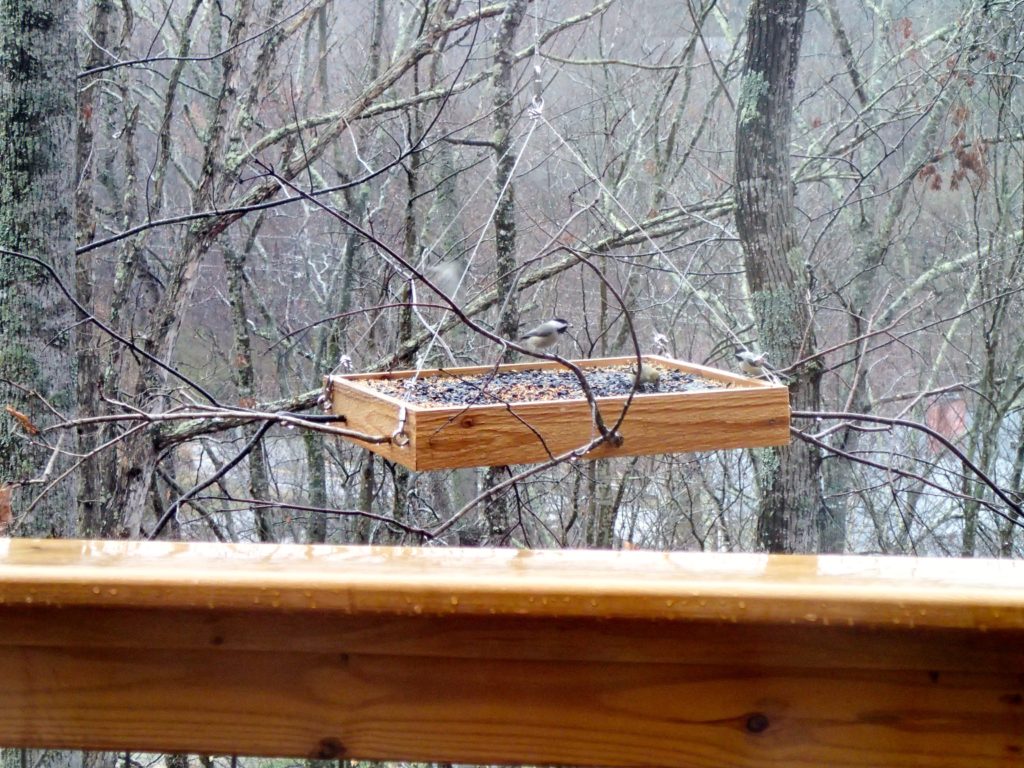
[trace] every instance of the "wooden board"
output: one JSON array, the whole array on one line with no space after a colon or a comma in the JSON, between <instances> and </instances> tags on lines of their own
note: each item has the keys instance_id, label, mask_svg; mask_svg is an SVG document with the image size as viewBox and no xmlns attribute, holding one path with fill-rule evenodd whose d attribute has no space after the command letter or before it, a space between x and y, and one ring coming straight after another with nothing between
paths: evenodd
<instances>
[{"instance_id":1,"label":"wooden board","mask_svg":"<svg viewBox=\"0 0 1024 768\"><path fill-rule=\"evenodd\" d=\"M409 441L372 444L353 441L414 470L536 463L585 445L598 434L586 399L522 403L435 407L404 403L365 384L372 379L398 379L416 376L415 370L384 373L328 377L334 413L346 416L346 427L366 434L390 435L402 425ZM788 388L718 370L656 356L644 356L645 360L726 384L728 388L679 393L636 393L620 430L622 445L603 444L583 457L590 459L624 456L779 445L790 441ZM616 422L626 404L626 397L598 397L600 413L609 427ZM418 377L481 375L495 372L493 366L422 370ZM573 361L583 369L635 363L634 356ZM563 370L557 362L538 361L500 366L502 370Z\"/></svg>"},{"instance_id":2,"label":"wooden board","mask_svg":"<svg viewBox=\"0 0 1024 768\"><path fill-rule=\"evenodd\" d=\"M0 744L16 746L446 761L635 766L1010 766L1024 763L1024 563L1011 561L600 552L362 548L117 542L0 540Z\"/></svg>"}]
</instances>

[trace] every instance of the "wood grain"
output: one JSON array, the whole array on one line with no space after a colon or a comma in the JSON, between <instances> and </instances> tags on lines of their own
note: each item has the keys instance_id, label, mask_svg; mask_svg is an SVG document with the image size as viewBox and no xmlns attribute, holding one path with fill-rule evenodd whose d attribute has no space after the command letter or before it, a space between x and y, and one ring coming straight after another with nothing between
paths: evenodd
<instances>
[{"instance_id":1,"label":"wood grain","mask_svg":"<svg viewBox=\"0 0 1024 768\"><path fill-rule=\"evenodd\" d=\"M352 614L524 616L672 621L676 620L920 628L961 628L982 631L1001 629L1024 630L1024 563L1010 560L816 556L608 551L312 546L154 542L0 539L0 606L51 604L56 606L133 607L267 611L336 611Z\"/></svg>"},{"instance_id":2,"label":"wood grain","mask_svg":"<svg viewBox=\"0 0 1024 768\"><path fill-rule=\"evenodd\" d=\"M183 751L348 758L634 766L1011 766L1024 761L1024 563L1008 561L556 551L454 550L63 541L0 540L0 743L16 746Z\"/></svg>"},{"instance_id":3,"label":"wood grain","mask_svg":"<svg viewBox=\"0 0 1024 768\"><path fill-rule=\"evenodd\" d=\"M150 750L304 756L476 762L689 766L842 765L938 766L1010 764L1024 732L1022 708L1012 702L1021 690L1000 675L911 673L790 668L766 670L755 665L704 666L436 658L428 660L407 656L251 652L143 651L38 648L31 652L0 646L0 676L5 681L2 736L33 744L115 750L131 746Z\"/></svg>"},{"instance_id":4,"label":"wood grain","mask_svg":"<svg viewBox=\"0 0 1024 768\"><path fill-rule=\"evenodd\" d=\"M356 443L418 471L447 468L534 463L583 446L597 435L589 405L583 398L543 402L437 407L408 404L405 408L408 445ZM620 431L624 441L618 447L606 443L583 457L588 459L786 444L789 440L789 405L787 388L718 370L656 356L644 356L645 360L724 383L730 388L680 393L639 393L632 399ZM376 374L358 374L329 378L334 412L345 416L348 428L373 434L391 434L399 425L401 404L394 398L375 391L365 383L374 379L403 379L417 374L414 370ZM609 427L619 418L626 404L626 397L598 398L601 415ZM493 365L420 371L419 377L478 375L493 372ZM633 356L575 361L583 369L635 363ZM503 370L560 369L558 362L532 362L502 366Z\"/></svg>"}]
</instances>

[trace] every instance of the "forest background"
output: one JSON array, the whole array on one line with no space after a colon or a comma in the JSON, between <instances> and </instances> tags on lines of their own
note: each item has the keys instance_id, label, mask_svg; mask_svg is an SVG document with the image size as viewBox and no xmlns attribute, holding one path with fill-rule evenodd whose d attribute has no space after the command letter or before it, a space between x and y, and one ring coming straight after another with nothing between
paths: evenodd
<instances>
[{"instance_id":1,"label":"forest background","mask_svg":"<svg viewBox=\"0 0 1024 768\"><path fill-rule=\"evenodd\" d=\"M1022 551L1020 504L1024 468L1022 292L1022 111L1018 102L1024 17L1020 2L602 0L477 2L372 0L96 0L80 5L23 1L5 6L0 191L0 402L0 525L10 535L140 537L159 535L189 540L854 552L1017 557ZM413 473L331 436L316 402L324 373L493 363L507 351L497 342L556 314L573 323L557 350L568 358L628 354L641 350L731 369L736 346L762 351L790 382L796 411L792 448L563 462L509 484L519 467Z\"/></svg>"}]
</instances>

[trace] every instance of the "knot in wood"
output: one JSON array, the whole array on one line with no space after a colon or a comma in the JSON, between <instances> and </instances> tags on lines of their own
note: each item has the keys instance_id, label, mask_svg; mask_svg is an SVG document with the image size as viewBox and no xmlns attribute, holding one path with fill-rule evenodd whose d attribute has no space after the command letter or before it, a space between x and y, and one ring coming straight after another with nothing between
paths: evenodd
<instances>
[{"instance_id":1,"label":"knot in wood","mask_svg":"<svg viewBox=\"0 0 1024 768\"><path fill-rule=\"evenodd\" d=\"M326 737L321 739L316 748L310 756L313 760L333 760L342 758L346 752L343 743L338 739L334 737Z\"/></svg>"},{"instance_id":2,"label":"knot in wood","mask_svg":"<svg viewBox=\"0 0 1024 768\"><path fill-rule=\"evenodd\" d=\"M769 726L769 720L767 716L762 713L753 713L748 716L746 722L746 730L751 733L763 733Z\"/></svg>"}]
</instances>

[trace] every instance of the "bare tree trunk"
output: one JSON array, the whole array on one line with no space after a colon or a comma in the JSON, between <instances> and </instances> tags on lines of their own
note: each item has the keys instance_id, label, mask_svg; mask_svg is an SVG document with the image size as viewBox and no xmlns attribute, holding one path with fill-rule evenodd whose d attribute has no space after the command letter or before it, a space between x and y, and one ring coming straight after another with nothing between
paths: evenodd
<instances>
[{"instance_id":1,"label":"bare tree trunk","mask_svg":"<svg viewBox=\"0 0 1024 768\"><path fill-rule=\"evenodd\" d=\"M76 228L75 239L77 244L89 243L95 237L96 219L94 212L94 174L96 149L93 128L101 81L94 77L80 83L78 94L78 118L76 152ZM97 332L90 324L78 327L76 338L78 412L81 417L97 416L100 412L100 395L102 380ZM78 519L80 531L86 537L99 535L102 504L102 484L100 480L100 460L86 461L81 469L78 505ZM96 0L91 9L84 67L87 71L102 64L108 49L108 35L113 5L111 0ZM93 299L93 255L89 253L77 258L75 266L75 292L79 302L94 312ZM102 429L98 424L78 428L79 452L84 453L98 443Z\"/></svg>"},{"instance_id":2,"label":"bare tree trunk","mask_svg":"<svg viewBox=\"0 0 1024 768\"><path fill-rule=\"evenodd\" d=\"M803 249L797 239L789 156L794 84L807 0L754 1L749 8L746 55L740 99L737 108L736 149L736 223L744 254L746 273L763 349L777 362L795 361L813 353L815 345ZM797 442L787 448L766 450L760 455L758 484L761 492L758 526L759 546L771 552L813 552L818 546L817 521L822 505L819 453L805 443ZM795 370L791 393L793 407L803 410L817 410L819 403L820 368L814 365Z\"/></svg>"},{"instance_id":3,"label":"bare tree trunk","mask_svg":"<svg viewBox=\"0 0 1024 768\"><path fill-rule=\"evenodd\" d=\"M0 247L47 261L66 286L73 289L75 239L76 99L77 56L75 44L76 4L67 0L13 0L0 4ZM74 311L47 271L14 256L0 253L0 403L13 407L24 419L0 415L0 488L14 483L13 508L17 532L31 535L66 536L76 534L77 487L73 475L47 492L29 516L18 519L19 507L44 488L40 485L19 486L26 481L55 478L67 465L58 452L32 431L54 422L49 407L70 418L76 414ZM0 749L0 765L47 768L81 768L84 752ZM76 446L63 445L65 452Z\"/></svg>"},{"instance_id":4,"label":"bare tree trunk","mask_svg":"<svg viewBox=\"0 0 1024 768\"><path fill-rule=\"evenodd\" d=\"M618 475L619 481L613 484L612 477L617 475L612 470L612 462L593 462L596 481L593 485L592 493L594 498L591 516L587 529L587 547L598 549L610 549L615 547L616 542L615 533L624 495L629 483L629 479L634 473L640 457L633 456Z\"/></svg>"},{"instance_id":5,"label":"bare tree trunk","mask_svg":"<svg viewBox=\"0 0 1024 768\"><path fill-rule=\"evenodd\" d=\"M251 407L256 403L255 373L244 290L245 283L244 268L247 257L253 247L262 219L257 219L241 253L230 247L225 248L224 257L227 280L228 300L231 309L233 328L233 372L239 400L245 407ZM262 500L270 498L268 471L265 452L262 443L249 452L247 459L249 474L249 494L252 498ZM272 508L257 507L254 513L258 540L262 542L276 541L273 523L274 515ZM255 434L259 426L250 424L240 430L248 442Z\"/></svg>"},{"instance_id":6,"label":"bare tree trunk","mask_svg":"<svg viewBox=\"0 0 1024 768\"><path fill-rule=\"evenodd\" d=\"M419 246L419 228L416 205L418 194L420 169L422 161L421 153L415 151L409 159L406 171L406 199L403 232L403 256L408 263L416 263ZM395 464L392 469L393 490L392 507L392 517L397 520L407 519L409 510L409 494L412 478L410 470L399 464ZM399 298L400 305L398 321L397 346L401 349L413 335L412 287L407 283L402 289ZM418 112L411 117L408 128L410 136L422 137L422 125ZM419 62L412 67L414 93L420 91ZM406 367L412 366L414 362L411 354L403 362Z\"/></svg>"},{"instance_id":7,"label":"bare tree trunk","mask_svg":"<svg viewBox=\"0 0 1024 768\"><path fill-rule=\"evenodd\" d=\"M518 305L513 292L517 268L515 206L512 176L515 164L515 154L510 131L514 120L512 79L514 59L513 48L516 33L524 17L527 5L526 0L511 0L506 7L495 37L494 71L493 84L494 129L492 141L496 165L495 183L497 195L494 216L496 271L496 287L501 308L495 332L505 338L516 338L519 325ZM488 543L499 544L509 530L511 512L509 494L501 493L489 498L483 510L488 529ZM508 473L508 467L489 467L484 476L484 486L490 488L501 482ZM503 359L507 362L514 358L515 352L506 349Z\"/></svg>"},{"instance_id":8,"label":"bare tree trunk","mask_svg":"<svg viewBox=\"0 0 1024 768\"><path fill-rule=\"evenodd\" d=\"M515 338L519 324L518 306L512 295L518 264L514 190L512 179L516 157L512 141L511 130L514 119L514 94L512 86L515 36L525 14L527 5L526 0L512 0L506 6L495 40L493 95L494 120L493 143L496 165L495 183L497 195L494 218L496 266L496 285L502 306L496 329L498 334L506 338ZM511 353L506 352L506 360L511 360Z\"/></svg>"},{"instance_id":9,"label":"bare tree trunk","mask_svg":"<svg viewBox=\"0 0 1024 768\"><path fill-rule=\"evenodd\" d=\"M1018 500L1024 498L1024 484L1021 483L1024 476L1024 431L1018 430L1018 440L1008 486ZM1014 535L1015 529L1020 521L1020 517L1014 510L1008 510L1011 519L1001 524L999 530L999 556L1008 558L1013 556Z\"/></svg>"},{"instance_id":10,"label":"bare tree trunk","mask_svg":"<svg viewBox=\"0 0 1024 768\"><path fill-rule=\"evenodd\" d=\"M351 310L357 275L361 270L362 264L356 265L362 254L362 237L353 230L346 236L339 275L334 278L330 299L336 302L335 311L339 318L328 325L320 336L314 363L314 371L319 375L338 365L341 355L346 352L345 331L348 326L348 318L344 316ZM308 469L307 493L309 505L316 507L327 507L329 500L327 485L326 444L323 434L308 432L302 436ZM375 0L373 21L366 67L367 80L373 81L380 76L385 12L383 0ZM327 67L328 43L327 12L325 7L317 13L317 38L318 52L317 81L323 98L326 103L333 92ZM347 188L343 191L346 210L353 220L362 222L367 206L370 185L364 184L356 188ZM307 540L311 543L325 543L327 538L327 518L323 514L311 512L306 527ZM340 143L335 146L335 165L339 170L344 167L344 155ZM367 451L367 461L372 479L372 455ZM360 519L354 527L360 532L364 519ZM368 537L359 538L363 533L357 533L357 540L366 541ZM349 129L362 134L356 125Z\"/></svg>"},{"instance_id":11,"label":"bare tree trunk","mask_svg":"<svg viewBox=\"0 0 1024 768\"><path fill-rule=\"evenodd\" d=\"M66 0L14 0L0 4L0 247L48 261L67 285L73 286L74 225L75 109L76 48L74 43L75 4ZM39 535L69 535L75 528L76 489L72 477L50 490L28 519L18 519L19 511L44 485L22 486L25 482L41 479L48 466L53 478L66 466L61 460L50 466L51 458L59 455L31 432L54 421L47 405L70 417L75 411L73 310L49 274L38 266L4 253L0 258L0 402L27 417L23 424L11 414L0 414L0 487L14 483L13 509L18 532Z\"/></svg>"},{"instance_id":12,"label":"bare tree trunk","mask_svg":"<svg viewBox=\"0 0 1024 768\"><path fill-rule=\"evenodd\" d=\"M377 494L377 486L374 468L375 460L375 454L366 450L362 459L363 463L360 473L358 508L361 512L369 513L373 511L373 504ZM351 543L367 543L371 540L372 522L368 517L358 516L352 525Z\"/></svg>"},{"instance_id":13,"label":"bare tree trunk","mask_svg":"<svg viewBox=\"0 0 1024 768\"><path fill-rule=\"evenodd\" d=\"M253 6L251 0L239 2L231 21L227 37L227 52L220 60L218 93L209 112L202 164L194 195L194 204L201 208L216 208L217 185L221 179L220 164L229 110L234 104L238 89L240 46L250 22ZM219 232L204 230L189 230L183 239L159 301L154 301L145 348L157 359L172 360L185 303L191 297L202 258L214 243ZM123 440L118 449L118 467L109 502L111 509L123 510L124 519L116 533L129 538L140 534L158 460L153 436L140 435ZM164 373L147 361L141 364L140 378L135 387L140 393L163 392ZM169 89L165 102L164 119L166 125L173 115L174 91ZM155 397L145 395L144 407L161 411L163 397L159 394ZM157 167L166 169L169 151L162 143L158 150ZM187 24L192 25L199 3L194 2L188 9ZM159 201L163 175L154 174L154 187ZM189 34L182 35L182 47L187 47ZM136 254L135 269L140 267L137 261L142 256L140 248Z\"/></svg>"},{"instance_id":14,"label":"bare tree trunk","mask_svg":"<svg viewBox=\"0 0 1024 768\"><path fill-rule=\"evenodd\" d=\"M325 442L322 435L308 430L303 436L304 447L307 459L308 475L306 484L308 504L314 507L328 507L328 499L326 477L326 451ZM322 513L311 511L306 526L307 543L325 543L327 539L327 517Z\"/></svg>"}]
</instances>

